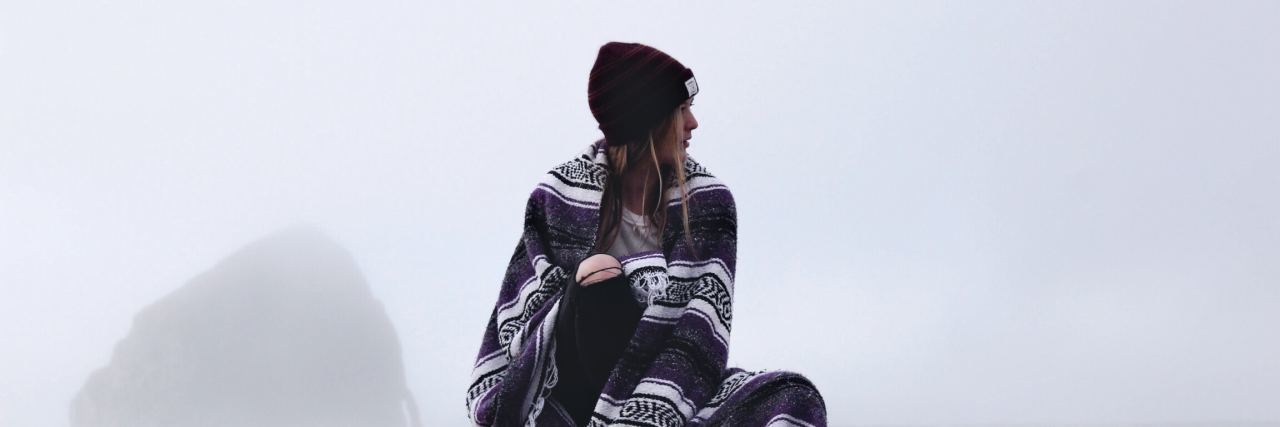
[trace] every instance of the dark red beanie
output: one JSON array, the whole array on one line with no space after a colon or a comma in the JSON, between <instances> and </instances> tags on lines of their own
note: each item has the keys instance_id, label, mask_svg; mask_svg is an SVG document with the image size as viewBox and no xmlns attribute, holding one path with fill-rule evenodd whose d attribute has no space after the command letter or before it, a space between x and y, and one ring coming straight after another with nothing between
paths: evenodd
<instances>
[{"instance_id":1,"label":"dark red beanie","mask_svg":"<svg viewBox=\"0 0 1280 427\"><path fill-rule=\"evenodd\" d=\"M636 43L609 42L601 47L590 74L588 88L588 101L592 112L609 145L622 145L641 138L654 126L658 124L681 103L698 93L698 86L691 70L670 56L652 47Z\"/></svg>"}]
</instances>

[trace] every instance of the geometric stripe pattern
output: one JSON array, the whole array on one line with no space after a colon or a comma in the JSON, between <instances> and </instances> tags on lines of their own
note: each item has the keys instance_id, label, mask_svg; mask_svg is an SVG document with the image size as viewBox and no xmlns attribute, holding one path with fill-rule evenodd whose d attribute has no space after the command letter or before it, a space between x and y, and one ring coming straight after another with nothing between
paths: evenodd
<instances>
[{"instance_id":1,"label":"geometric stripe pattern","mask_svg":"<svg viewBox=\"0 0 1280 427\"><path fill-rule=\"evenodd\" d=\"M667 218L679 218L687 205L690 235L686 238L681 220L669 221L661 232L661 251L635 254L620 261L638 300L645 304L643 316L596 404L590 425L669 426L696 425L825 425L825 406L815 387L801 375L779 371L750 373L726 366L732 318L733 285L736 266L737 229L735 205L728 188L693 159L685 157L686 198L677 187L668 189ZM523 231L510 260L474 366L466 396L467 417L477 426L572 425L565 410L550 394L558 379L555 361L555 319L572 267L588 256L598 230L600 201L609 175L604 141L600 139L572 159L551 169L534 188L526 205Z\"/></svg>"}]
</instances>

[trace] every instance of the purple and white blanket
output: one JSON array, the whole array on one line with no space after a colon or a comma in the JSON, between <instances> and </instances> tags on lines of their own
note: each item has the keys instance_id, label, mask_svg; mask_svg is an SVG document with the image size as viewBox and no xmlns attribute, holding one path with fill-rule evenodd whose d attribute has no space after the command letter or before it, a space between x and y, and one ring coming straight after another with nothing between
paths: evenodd
<instances>
[{"instance_id":1,"label":"purple and white blanket","mask_svg":"<svg viewBox=\"0 0 1280 427\"><path fill-rule=\"evenodd\" d=\"M750 372L726 366L731 325L737 226L734 200L728 188L690 157L685 163L690 239L685 239L680 217L683 200L678 189L670 189L667 224L661 235L662 251L632 255L621 262L634 290L649 300L636 331L599 397L589 425L672 426L694 425L773 426L825 426L825 403L812 383L799 374L781 371ZM469 418L476 426L572 425L569 415L550 393L557 380L554 331L560 300L574 266L589 255L599 224L599 207L608 173L604 141L597 141L573 159L552 169L533 191L527 203L523 233L507 268L497 302L487 326L466 397Z\"/></svg>"}]
</instances>

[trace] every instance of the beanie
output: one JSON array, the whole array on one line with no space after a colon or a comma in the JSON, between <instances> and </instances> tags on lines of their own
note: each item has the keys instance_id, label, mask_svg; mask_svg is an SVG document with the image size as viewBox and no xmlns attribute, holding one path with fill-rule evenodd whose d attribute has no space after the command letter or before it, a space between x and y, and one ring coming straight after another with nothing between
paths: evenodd
<instances>
[{"instance_id":1,"label":"beanie","mask_svg":"<svg viewBox=\"0 0 1280 427\"><path fill-rule=\"evenodd\" d=\"M588 88L588 102L593 115L597 121L608 145L617 146L639 139L651 128L661 122L676 106L698 93L698 86L691 70L667 54L652 47L636 43L608 42L600 48L589 77Z\"/></svg>"}]
</instances>

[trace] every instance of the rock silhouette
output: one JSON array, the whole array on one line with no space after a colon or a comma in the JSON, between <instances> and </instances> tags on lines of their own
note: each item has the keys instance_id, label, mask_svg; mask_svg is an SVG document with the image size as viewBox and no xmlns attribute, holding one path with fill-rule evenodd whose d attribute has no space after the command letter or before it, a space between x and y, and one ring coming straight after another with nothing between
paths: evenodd
<instances>
[{"instance_id":1,"label":"rock silhouette","mask_svg":"<svg viewBox=\"0 0 1280 427\"><path fill-rule=\"evenodd\" d=\"M417 426L417 410L405 384L400 344L381 302L376 301L351 255L316 229L301 227L278 232L244 247L137 314L129 334L117 344L109 364L93 373L70 405L71 426Z\"/></svg>"}]
</instances>

